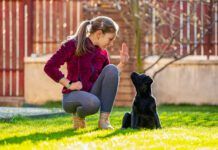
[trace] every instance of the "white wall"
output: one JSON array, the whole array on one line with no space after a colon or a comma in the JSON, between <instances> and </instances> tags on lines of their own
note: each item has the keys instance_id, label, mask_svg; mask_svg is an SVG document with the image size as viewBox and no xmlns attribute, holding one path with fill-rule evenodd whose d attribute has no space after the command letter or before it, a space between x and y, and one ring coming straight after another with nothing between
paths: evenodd
<instances>
[{"instance_id":1,"label":"white wall","mask_svg":"<svg viewBox=\"0 0 218 150\"><path fill-rule=\"evenodd\" d=\"M156 98L158 103L172 103L177 104L181 103L200 104L218 104L218 59L208 60L204 57L190 57L183 60L181 60L171 65L167 68L157 75L152 86L154 95ZM61 95L62 86L51 79L45 74L43 69L45 62L49 59L50 55L38 58L25 58L25 102L35 104L41 104L51 100L56 101L62 99L62 93ZM123 97L123 95L118 92L117 99L114 103L118 105L126 99L127 103L121 103L124 105L131 105L132 102L130 101L134 96L134 92L128 98ZM164 59L154 67L155 68L147 73L149 75L170 60L168 59ZM120 84L119 90L128 88L132 88L133 84ZM156 59L153 58L145 60L145 67L152 63ZM65 66L61 70L64 72L66 72ZM125 78L121 78L121 82L124 82ZM123 73L122 77L123 76L128 73Z\"/></svg>"},{"instance_id":2,"label":"white wall","mask_svg":"<svg viewBox=\"0 0 218 150\"><path fill-rule=\"evenodd\" d=\"M167 68L158 74L155 78L153 85L153 92L157 99L158 103L172 103L177 104L181 103L200 104L218 104L218 59L211 60L207 60L206 57L189 57L179 61L174 64L172 64ZM153 72L171 60L169 59L165 59L156 65L154 70L148 72L148 74L153 74ZM152 63L156 59L148 59L145 63L145 67Z\"/></svg>"}]
</instances>

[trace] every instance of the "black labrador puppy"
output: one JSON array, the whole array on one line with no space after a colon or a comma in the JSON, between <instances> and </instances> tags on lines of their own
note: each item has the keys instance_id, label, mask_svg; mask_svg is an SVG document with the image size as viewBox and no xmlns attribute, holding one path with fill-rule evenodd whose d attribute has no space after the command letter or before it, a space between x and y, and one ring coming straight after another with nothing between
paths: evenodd
<instances>
[{"instance_id":1,"label":"black labrador puppy","mask_svg":"<svg viewBox=\"0 0 218 150\"><path fill-rule=\"evenodd\" d=\"M130 114L129 112L124 115L122 123L122 128L124 129L129 127L134 129L139 128L149 128L147 129L161 128L161 126L156 108L155 98L152 96L151 89L151 85L153 81L150 77L145 75L146 74L139 74L135 72L134 71L131 75L131 79L136 89L137 94L136 95L133 102L132 108L132 112Z\"/></svg>"}]
</instances>

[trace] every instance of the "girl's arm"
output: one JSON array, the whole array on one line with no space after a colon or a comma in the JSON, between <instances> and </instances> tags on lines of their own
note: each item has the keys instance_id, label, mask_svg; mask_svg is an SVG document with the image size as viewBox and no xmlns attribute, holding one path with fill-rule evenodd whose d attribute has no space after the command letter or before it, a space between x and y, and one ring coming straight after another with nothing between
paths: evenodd
<instances>
[{"instance_id":1,"label":"girl's arm","mask_svg":"<svg viewBox=\"0 0 218 150\"><path fill-rule=\"evenodd\" d=\"M58 83L64 76L64 74L59 70L62 65L66 62L67 62L71 55L72 55L73 47L75 50L73 41L68 41L60 47L52 57L48 60L44 67L44 70L46 74L56 82Z\"/></svg>"}]
</instances>

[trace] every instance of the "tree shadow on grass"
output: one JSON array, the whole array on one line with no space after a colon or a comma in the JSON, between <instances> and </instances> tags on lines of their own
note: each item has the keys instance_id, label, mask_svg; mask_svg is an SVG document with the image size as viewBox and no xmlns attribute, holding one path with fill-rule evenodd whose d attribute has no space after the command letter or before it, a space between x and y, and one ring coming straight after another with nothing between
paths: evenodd
<instances>
[{"instance_id":1,"label":"tree shadow on grass","mask_svg":"<svg viewBox=\"0 0 218 150\"><path fill-rule=\"evenodd\" d=\"M56 132L48 133L36 133L23 136L17 136L11 137L1 140L0 141L0 145L9 144L18 144L28 140L31 140L33 143L41 141L57 139L56 140L66 137L70 137L77 136L83 134L89 133L90 132L95 131L98 129L86 130L79 130L77 131L70 128L71 129L68 129Z\"/></svg>"}]
</instances>

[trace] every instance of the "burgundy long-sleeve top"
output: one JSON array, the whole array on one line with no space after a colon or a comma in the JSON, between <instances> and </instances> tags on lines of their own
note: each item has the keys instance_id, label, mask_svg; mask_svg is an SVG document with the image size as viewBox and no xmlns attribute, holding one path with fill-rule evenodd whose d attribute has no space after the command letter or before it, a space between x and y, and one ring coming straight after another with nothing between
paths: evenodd
<instances>
[{"instance_id":1,"label":"burgundy long-sleeve top","mask_svg":"<svg viewBox=\"0 0 218 150\"><path fill-rule=\"evenodd\" d=\"M66 78L72 82L81 81L83 86L81 90L89 92L91 89L94 83L97 79L102 70L105 66L109 64L109 60L107 51L102 49L97 46L93 45L93 44L89 38L86 38L85 42L86 46L89 51L85 54L81 56L75 56L76 44L76 40L74 39L69 40L63 44L62 45L56 52L47 62L45 65L44 70L48 76L52 78L53 80L57 82L64 77L64 74L59 70L61 66L65 63L67 63L67 74ZM69 93L72 91L63 86L62 93Z\"/></svg>"}]
</instances>

